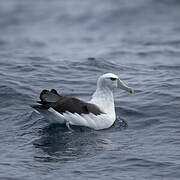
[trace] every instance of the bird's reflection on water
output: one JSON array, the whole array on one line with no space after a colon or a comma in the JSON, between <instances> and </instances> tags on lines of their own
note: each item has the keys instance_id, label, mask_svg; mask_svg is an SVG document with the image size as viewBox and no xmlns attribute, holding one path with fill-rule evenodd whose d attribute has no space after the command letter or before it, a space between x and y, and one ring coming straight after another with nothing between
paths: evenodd
<instances>
[{"instance_id":1,"label":"bird's reflection on water","mask_svg":"<svg viewBox=\"0 0 180 180\"><path fill-rule=\"evenodd\" d=\"M39 161L68 161L76 159L91 157L93 157L97 155L102 153L107 150L112 150L116 147L115 146L111 140L111 134L118 128L124 128L128 125L124 122L124 123L117 121L113 127L109 129L100 131L96 131L88 128L72 126L72 127L74 131L69 131L65 125L56 124L52 124L45 127L41 130L40 129L39 134L40 138L35 140L33 144L35 148L39 151L40 150L41 152L36 154L35 159Z\"/></svg>"}]
</instances>

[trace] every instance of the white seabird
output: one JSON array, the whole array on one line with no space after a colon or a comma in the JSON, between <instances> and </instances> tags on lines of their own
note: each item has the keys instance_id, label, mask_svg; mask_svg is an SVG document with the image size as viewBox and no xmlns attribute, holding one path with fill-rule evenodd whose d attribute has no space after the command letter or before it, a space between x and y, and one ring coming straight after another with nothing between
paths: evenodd
<instances>
[{"instance_id":1,"label":"white seabird","mask_svg":"<svg viewBox=\"0 0 180 180\"><path fill-rule=\"evenodd\" d=\"M40 104L35 104L29 105L32 107L46 118L49 122L56 123L66 124L70 130L70 125L84 126L97 130L104 129L111 127L115 121L116 117L115 113L113 93L113 89L118 88L125 90L133 94L134 90L130 88L119 79L119 77L112 73L108 73L99 77L97 84L97 88L93 95L92 94L92 99L88 102L83 101L69 96L65 96L61 94L58 94L56 90L52 89L51 91L43 90L40 95L40 101L36 101Z\"/></svg>"}]
</instances>

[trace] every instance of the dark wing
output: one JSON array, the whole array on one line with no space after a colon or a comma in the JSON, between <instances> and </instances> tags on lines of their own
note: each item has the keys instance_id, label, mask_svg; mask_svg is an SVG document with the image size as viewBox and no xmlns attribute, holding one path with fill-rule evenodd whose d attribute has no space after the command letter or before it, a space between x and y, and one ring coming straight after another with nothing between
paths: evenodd
<instances>
[{"instance_id":1,"label":"dark wing","mask_svg":"<svg viewBox=\"0 0 180 180\"><path fill-rule=\"evenodd\" d=\"M90 103L86 103L86 105L85 105L89 113L92 113L96 115L102 114L105 112L103 112L95 105Z\"/></svg>"},{"instance_id":2,"label":"dark wing","mask_svg":"<svg viewBox=\"0 0 180 180\"><path fill-rule=\"evenodd\" d=\"M63 96L62 98L55 103L53 103L52 102L51 107L60 113L63 113L67 111L72 113L83 114L87 114L92 113L96 115L102 114L103 113L96 105L88 103L85 102L75 98L67 96Z\"/></svg>"},{"instance_id":3,"label":"dark wing","mask_svg":"<svg viewBox=\"0 0 180 180\"><path fill-rule=\"evenodd\" d=\"M92 113L96 115L102 114L103 113L96 105L89 103L87 103L78 99L69 96L65 96L58 94L56 90L52 89L51 91L45 90L43 90L40 94L40 100L42 101L38 101L38 103L42 104L42 108L46 108L47 109L51 107L61 114L65 112L68 112L80 114L87 114ZM40 108L39 106L38 104L38 108Z\"/></svg>"}]
</instances>

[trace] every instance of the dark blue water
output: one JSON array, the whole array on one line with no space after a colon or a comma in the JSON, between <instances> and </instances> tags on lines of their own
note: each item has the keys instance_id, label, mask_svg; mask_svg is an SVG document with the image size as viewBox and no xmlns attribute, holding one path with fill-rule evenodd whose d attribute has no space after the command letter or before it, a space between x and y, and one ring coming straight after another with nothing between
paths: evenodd
<instances>
[{"instance_id":1,"label":"dark blue water","mask_svg":"<svg viewBox=\"0 0 180 180\"><path fill-rule=\"evenodd\" d=\"M180 179L180 39L180 4L178 0L132 0L114 0L104 1L88 0L84 1L78 0L74 1L58 0L31 0L27 1L21 0L0 0L0 135L0 180L32 180L41 179L46 180L67 179L71 180L98 179L121 179L126 180L157 179L169 180ZM28 105L36 101L41 90L45 88L53 88L62 93L74 96L85 100L89 99L96 87L96 79L105 72L112 72L116 74L130 86L135 88L135 95L130 95L125 92L116 90L114 95L115 99L117 119L113 127L107 130L96 131L80 127L76 128L74 132L70 132L63 126L49 124L39 115L34 112Z\"/></svg>"}]
</instances>

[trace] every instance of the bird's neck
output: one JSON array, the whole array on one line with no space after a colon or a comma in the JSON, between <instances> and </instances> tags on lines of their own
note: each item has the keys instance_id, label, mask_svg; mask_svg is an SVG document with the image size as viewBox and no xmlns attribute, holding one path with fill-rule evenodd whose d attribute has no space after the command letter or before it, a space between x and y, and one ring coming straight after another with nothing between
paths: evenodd
<instances>
[{"instance_id":1,"label":"bird's neck","mask_svg":"<svg viewBox=\"0 0 180 180\"><path fill-rule=\"evenodd\" d=\"M108 89L110 88L102 87L104 88L100 87L97 87L97 88L92 97L93 98L97 98L104 99L109 101L113 101L114 103L114 100L112 90Z\"/></svg>"},{"instance_id":2,"label":"bird's neck","mask_svg":"<svg viewBox=\"0 0 180 180\"><path fill-rule=\"evenodd\" d=\"M90 102L95 104L99 106L102 110L104 110L105 113L109 113L111 112L115 113L114 106L114 101L113 94L112 90L107 87L104 87L98 86L96 90L92 96L92 98Z\"/></svg>"}]
</instances>

